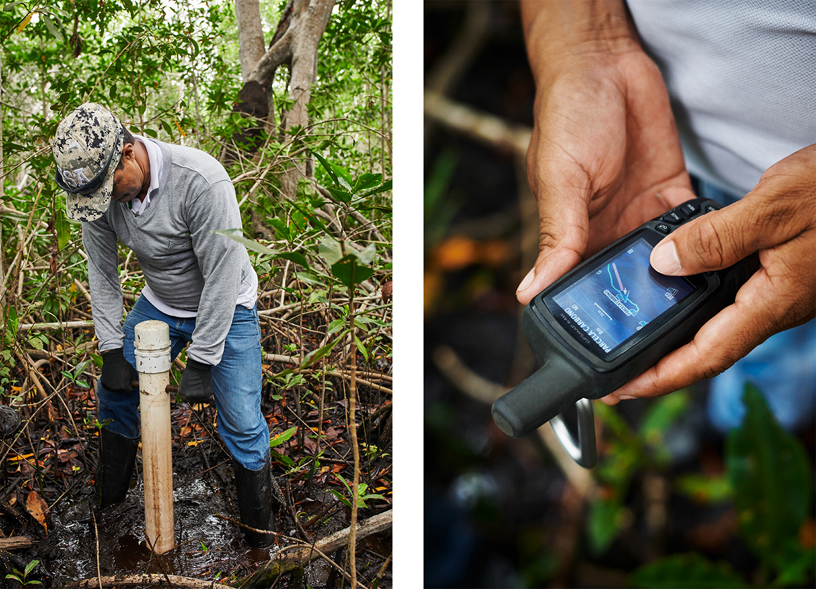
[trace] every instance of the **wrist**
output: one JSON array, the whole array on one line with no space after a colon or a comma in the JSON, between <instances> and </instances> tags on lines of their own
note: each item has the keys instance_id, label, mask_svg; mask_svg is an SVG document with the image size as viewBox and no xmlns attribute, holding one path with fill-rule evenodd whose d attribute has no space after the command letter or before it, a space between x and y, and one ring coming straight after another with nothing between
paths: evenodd
<instances>
[{"instance_id":1,"label":"wrist","mask_svg":"<svg viewBox=\"0 0 816 589\"><path fill-rule=\"evenodd\" d=\"M601 57L612 58L617 55L634 51L642 51L634 25L622 0L549 0L545 2L534 0L521 0L521 11L528 57L537 85L540 78L578 58Z\"/></svg>"},{"instance_id":2,"label":"wrist","mask_svg":"<svg viewBox=\"0 0 816 589\"><path fill-rule=\"evenodd\" d=\"M187 362L187 367L200 372L208 372L212 369L212 365L200 362L188 357Z\"/></svg>"}]
</instances>

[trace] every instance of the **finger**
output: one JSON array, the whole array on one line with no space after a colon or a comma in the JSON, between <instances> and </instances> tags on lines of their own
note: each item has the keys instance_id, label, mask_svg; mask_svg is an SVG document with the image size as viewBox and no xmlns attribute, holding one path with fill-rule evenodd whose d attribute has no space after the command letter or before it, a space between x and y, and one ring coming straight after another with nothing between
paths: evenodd
<instances>
[{"instance_id":1,"label":"finger","mask_svg":"<svg viewBox=\"0 0 816 589\"><path fill-rule=\"evenodd\" d=\"M650 261L655 270L665 275L691 275L729 267L757 250L771 247L789 240L799 234L806 226L808 218L801 213L802 203L790 198L770 199L761 183L755 190L740 201L724 208L707 214L681 227L658 244L652 252Z\"/></svg>"},{"instance_id":2,"label":"finger","mask_svg":"<svg viewBox=\"0 0 816 589\"><path fill-rule=\"evenodd\" d=\"M582 260L586 249L588 230L588 220L587 203L590 185L587 175L576 162L550 156L539 157L540 151L532 145L537 140L534 134L528 155L528 171L529 183L537 198L539 218L539 253L533 268L524 278L517 289L517 299L525 305L539 292Z\"/></svg>"},{"instance_id":3,"label":"finger","mask_svg":"<svg viewBox=\"0 0 816 589\"><path fill-rule=\"evenodd\" d=\"M777 307L777 303L784 305L764 269L760 269L740 290L734 304L727 307L702 326L691 342L667 355L654 366L610 395L617 400L655 397L677 391L701 380L715 376L728 368L772 334L791 326L786 324L786 310Z\"/></svg>"}]
</instances>

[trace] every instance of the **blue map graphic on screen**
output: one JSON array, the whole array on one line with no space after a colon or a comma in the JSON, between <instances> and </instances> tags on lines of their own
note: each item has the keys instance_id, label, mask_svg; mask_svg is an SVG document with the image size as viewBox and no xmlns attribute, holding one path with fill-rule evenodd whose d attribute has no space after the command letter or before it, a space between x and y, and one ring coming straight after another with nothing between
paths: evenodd
<instances>
[{"instance_id":1,"label":"blue map graphic on screen","mask_svg":"<svg viewBox=\"0 0 816 589\"><path fill-rule=\"evenodd\" d=\"M556 304L564 310L603 351L608 353L693 291L693 287L682 278L664 276L651 269L649 259L652 247L641 238L614 258L603 261L589 274L553 297Z\"/></svg>"}]
</instances>

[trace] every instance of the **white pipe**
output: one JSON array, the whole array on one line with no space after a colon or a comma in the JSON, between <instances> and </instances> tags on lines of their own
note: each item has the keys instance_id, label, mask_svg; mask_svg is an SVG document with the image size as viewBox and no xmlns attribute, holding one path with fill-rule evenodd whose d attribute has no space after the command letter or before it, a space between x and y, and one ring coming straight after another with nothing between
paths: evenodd
<instances>
[{"instance_id":1,"label":"white pipe","mask_svg":"<svg viewBox=\"0 0 816 589\"><path fill-rule=\"evenodd\" d=\"M135 346L136 366L139 376L142 450L146 536L155 553L162 554L174 548L174 531L170 404L170 396L165 390L169 383L170 353L169 326L163 322L150 320L140 323L135 327Z\"/></svg>"}]
</instances>

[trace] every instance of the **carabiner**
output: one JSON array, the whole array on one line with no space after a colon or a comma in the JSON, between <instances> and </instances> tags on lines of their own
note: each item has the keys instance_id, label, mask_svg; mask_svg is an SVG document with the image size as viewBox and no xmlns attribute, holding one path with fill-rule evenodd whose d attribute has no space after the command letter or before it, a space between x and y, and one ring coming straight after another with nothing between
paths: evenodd
<instances>
[{"instance_id":1,"label":"carabiner","mask_svg":"<svg viewBox=\"0 0 816 589\"><path fill-rule=\"evenodd\" d=\"M594 421L594 415L591 400L584 398L577 401L572 408L568 409L550 420L552 428L564 448L573 460L582 467L589 468L594 467L597 461L596 441ZM567 423L568 414L573 412L573 407L575 415L575 424ZM577 431L577 438L573 435L572 431Z\"/></svg>"}]
</instances>

